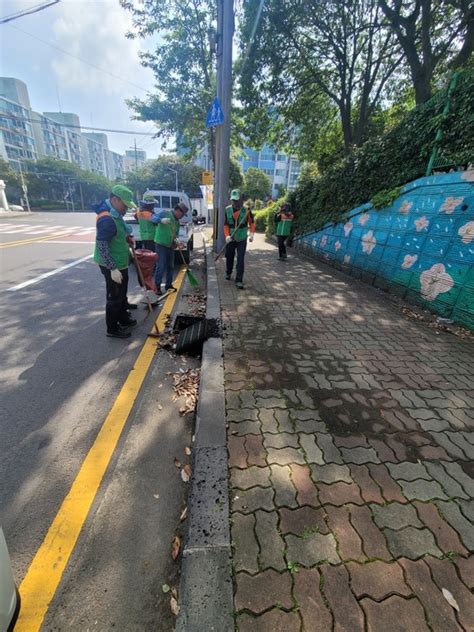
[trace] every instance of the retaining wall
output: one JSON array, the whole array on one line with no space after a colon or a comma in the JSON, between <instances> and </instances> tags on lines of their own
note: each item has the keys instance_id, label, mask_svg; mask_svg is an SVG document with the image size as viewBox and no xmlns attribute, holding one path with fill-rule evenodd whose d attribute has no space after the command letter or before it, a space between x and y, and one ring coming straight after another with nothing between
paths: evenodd
<instances>
[{"instance_id":1,"label":"retaining wall","mask_svg":"<svg viewBox=\"0 0 474 632\"><path fill-rule=\"evenodd\" d=\"M320 230L295 238L295 246L352 275L378 287L394 293L415 304L474 329L474 170L420 178L402 188L402 193L392 206L379 210L374 209L371 204L365 204L350 211L342 222L328 224Z\"/></svg>"}]
</instances>

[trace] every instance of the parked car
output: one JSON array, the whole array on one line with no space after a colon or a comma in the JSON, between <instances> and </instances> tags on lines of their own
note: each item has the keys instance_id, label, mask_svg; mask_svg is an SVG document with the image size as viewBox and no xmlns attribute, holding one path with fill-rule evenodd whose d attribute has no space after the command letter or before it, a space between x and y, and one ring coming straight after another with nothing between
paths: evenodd
<instances>
[{"instance_id":1,"label":"parked car","mask_svg":"<svg viewBox=\"0 0 474 632\"><path fill-rule=\"evenodd\" d=\"M148 190L142 195L148 197L153 196L156 202L155 210L172 210L180 202L184 202L189 209L192 209L188 195L183 192L160 190ZM177 238L178 244L186 263L190 262L190 254L193 249L193 228L190 216L185 216L180 222L180 229ZM140 235L138 221L132 211L128 211L124 217L124 221L132 226L133 235L138 243L140 240ZM180 254L176 251L175 260L175 264L180 264L182 261Z\"/></svg>"},{"instance_id":2,"label":"parked car","mask_svg":"<svg viewBox=\"0 0 474 632\"><path fill-rule=\"evenodd\" d=\"M14 581L7 547L2 528L0 526L0 631L9 631L13 630L20 608L20 598Z\"/></svg>"}]
</instances>

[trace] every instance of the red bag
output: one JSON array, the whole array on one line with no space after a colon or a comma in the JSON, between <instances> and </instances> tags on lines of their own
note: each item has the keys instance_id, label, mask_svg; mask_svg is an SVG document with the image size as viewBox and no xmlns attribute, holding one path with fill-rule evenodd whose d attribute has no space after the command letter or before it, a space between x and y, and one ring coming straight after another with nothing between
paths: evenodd
<instances>
[{"instance_id":1,"label":"red bag","mask_svg":"<svg viewBox=\"0 0 474 632\"><path fill-rule=\"evenodd\" d=\"M142 272L146 288L149 290L156 291L156 285L154 279L154 275L155 267L159 257L157 253L147 249L137 249L135 252L137 262Z\"/></svg>"}]
</instances>

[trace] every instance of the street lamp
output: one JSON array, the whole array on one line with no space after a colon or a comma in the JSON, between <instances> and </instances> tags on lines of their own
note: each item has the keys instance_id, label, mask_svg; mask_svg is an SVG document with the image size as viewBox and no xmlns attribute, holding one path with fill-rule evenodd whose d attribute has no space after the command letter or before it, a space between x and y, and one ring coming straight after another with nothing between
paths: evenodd
<instances>
[{"instance_id":1,"label":"street lamp","mask_svg":"<svg viewBox=\"0 0 474 632\"><path fill-rule=\"evenodd\" d=\"M169 167L167 167L167 169L175 173L175 189L177 193L178 191L178 171Z\"/></svg>"}]
</instances>

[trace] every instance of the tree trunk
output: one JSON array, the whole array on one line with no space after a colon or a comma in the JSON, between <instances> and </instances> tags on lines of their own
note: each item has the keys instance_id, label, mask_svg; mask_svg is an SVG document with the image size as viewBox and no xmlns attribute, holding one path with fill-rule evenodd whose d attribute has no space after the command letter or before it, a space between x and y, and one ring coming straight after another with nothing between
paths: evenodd
<instances>
[{"instance_id":1,"label":"tree trunk","mask_svg":"<svg viewBox=\"0 0 474 632\"><path fill-rule=\"evenodd\" d=\"M432 95L431 81L432 77L432 72L424 66L420 66L416 68L411 67L410 69L415 90L415 96L416 104L419 105L424 103L430 99Z\"/></svg>"}]
</instances>

